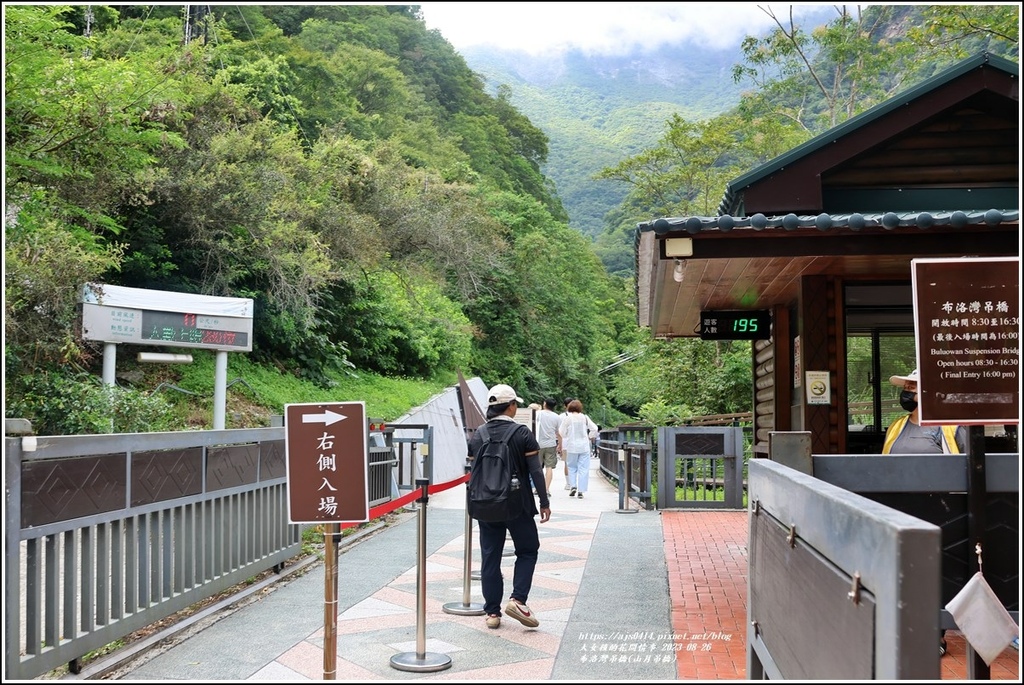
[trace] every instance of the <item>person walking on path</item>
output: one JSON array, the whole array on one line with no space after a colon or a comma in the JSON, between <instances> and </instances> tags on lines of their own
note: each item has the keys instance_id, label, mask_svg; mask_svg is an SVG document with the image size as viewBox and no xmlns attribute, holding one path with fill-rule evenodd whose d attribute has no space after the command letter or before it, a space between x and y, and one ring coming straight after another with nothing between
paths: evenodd
<instances>
[{"instance_id":1,"label":"person walking on path","mask_svg":"<svg viewBox=\"0 0 1024 685\"><path fill-rule=\"evenodd\" d=\"M531 479L523 479L524 486L512 492L522 498L520 513L509 520L493 522L478 520L481 555L481 584L487 628L498 629L501 623L501 602L504 596L504 584L501 569L501 562L507 533L512 538L516 559L514 563L512 590L504 612L527 627L538 627L539 622L527 604L539 553L539 536L535 516L539 513L541 523L547 522L551 516L550 504L538 455L539 445L532 431L527 426L514 422L518 404L524 402L509 385L500 384L491 388L488 393L486 432L498 439L507 432L508 455L513 461L513 472L522 474L529 473ZM481 430L477 430L468 444L468 457L473 460L481 453L484 443ZM540 502L539 512L531 489L524 485L531 480L535 484Z\"/></svg>"},{"instance_id":2,"label":"person walking on path","mask_svg":"<svg viewBox=\"0 0 1024 685\"><path fill-rule=\"evenodd\" d=\"M551 485L553 477L553 471L558 462L558 456L561 451L560 440L558 429L560 422L560 417L554 410L556 401L552 398L544 398L542 408L537 415L537 438L539 446L539 456L544 472L545 483L547 492L551 495Z\"/></svg>"},{"instance_id":3,"label":"person walking on path","mask_svg":"<svg viewBox=\"0 0 1024 685\"><path fill-rule=\"evenodd\" d=\"M598 427L583 411L582 404L579 400L571 400L567 407L567 413L561 420L559 431L568 469L568 483L570 487L569 497L582 498L588 488L591 452L591 439L597 435Z\"/></svg>"},{"instance_id":4,"label":"person walking on path","mask_svg":"<svg viewBox=\"0 0 1024 685\"><path fill-rule=\"evenodd\" d=\"M918 389L919 371L916 369L906 376L894 375L890 377L890 383L901 389L899 400L901 407L909 413L895 420L887 429L881 454L964 454L966 443L966 429L962 426L949 425L933 426L921 426L919 422ZM946 655L947 647L945 636L945 630L941 630L939 650L940 657Z\"/></svg>"},{"instance_id":5,"label":"person walking on path","mask_svg":"<svg viewBox=\"0 0 1024 685\"><path fill-rule=\"evenodd\" d=\"M561 442L561 437L559 434L560 446L558 449L558 453L563 462L565 481L564 490L571 490L569 478L569 469L566 457L564 446ZM568 405L572 402L574 398L568 397L563 400L563 412L559 414L559 420L569 415L568 409Z\"/></svg>"}]
</instances>

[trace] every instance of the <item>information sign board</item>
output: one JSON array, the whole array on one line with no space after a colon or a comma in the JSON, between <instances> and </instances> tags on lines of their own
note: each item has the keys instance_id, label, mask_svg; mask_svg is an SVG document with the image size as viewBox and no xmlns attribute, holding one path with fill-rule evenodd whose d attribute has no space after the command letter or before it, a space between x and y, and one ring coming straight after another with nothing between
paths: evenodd
<instances>
[{"instance_id":1,"label":"information sign board","mask_svg":"<svg viewBox=\"0 0 1024 685\"><path fill-rule=\"evenodd\" d=\"M920 420L922 425L955 424L1019 424L1020 351L1019 257L1003 258L913 259L912 268L918 363Z\"/></svg>"},{"instance_id":2,"label":"information sign board","mask_svg":"<svg viewBox=\"0 0 1024 685\"><path fill-rule=\"evenodd\" d=\"M253 300L244 298L218 297L87 283L82 290L83 339L107 342L251 352L253 327Z\"/></svg>"},{"instance_id":3,"label":"information sign board","mask_svg":"<svg viewBox=\"0 0 1024 685\"><path fill-rule=\"evenodd\" d=\"M290 523L315 523L365 522L369 520L368 475L368 427L364 402L285 404L285 442L289 519Z\"/></svg>"}]
</instances>

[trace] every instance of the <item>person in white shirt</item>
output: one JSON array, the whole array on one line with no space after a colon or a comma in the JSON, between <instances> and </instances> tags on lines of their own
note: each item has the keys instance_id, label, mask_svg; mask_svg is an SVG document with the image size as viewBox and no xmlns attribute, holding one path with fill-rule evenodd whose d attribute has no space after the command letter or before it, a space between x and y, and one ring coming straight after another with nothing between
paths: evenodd
<instances>
[{"instance_id":1,"label":"person in white shirt","mask_svg":"<svg viewBox=\"0 0 1024 685\"><path fill-rule=\"evenodd\" d=\"M558 433L561 417L553 411L555 406L555 400L547 397L543 402L543 408L536 414L537 438L540 447L539 454L545 474L546 491L550 494L553 471L558 462L558 456L561 451L560 438Z\"/></svg>"},{"instance_id":2,"label":"person in white shirt","mask_svg":"<svg viewBox=\"0 0 1024 685\"><path fill-rule=\"evenodd\" d=\"M566 413L562 418L559 427L559 432L568 470L569 497L582 498L588 487L591 455L591 439L597 435L598 427L582 410L582 403L578 400L573 400L568 404Z\"/></svg>"},{"instance_id":3,"label":"person in white shirt","mask_svg":"<svg viewBox=\"0 0 1024 685\"><path fill-rule=\"evenodd\" d=\"M569 470L566 457L564 446L559 445L558 452L559 456L563 461L565 481L564 489L568 491L572 489L569 483ZM574 398L569 397L564 399L563 404L563 411L559 415L560 420L568 415L568 405Z\"/></svg>"}]
</instances>

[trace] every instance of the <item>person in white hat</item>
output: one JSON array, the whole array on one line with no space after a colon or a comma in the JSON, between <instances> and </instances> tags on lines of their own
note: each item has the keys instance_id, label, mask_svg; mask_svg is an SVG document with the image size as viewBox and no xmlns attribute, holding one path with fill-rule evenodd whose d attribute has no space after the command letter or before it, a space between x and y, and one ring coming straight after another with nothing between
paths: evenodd
<instances>
[{"instance_id":1,"label":"person in white hat","mask_svg":"<svg viewBox=\"0 0 1024 685\"><path fill-rule=\"evenodd\" d=\"M540 623L527 603L538 557L540 542L535 516L539 513L541 523L548 521L551 515L550 503L539 455L539 444L530 427L513 421L519 406L523 401L511 386L498 384L488 390L488 406L486 411L487 433L494 433L494 440L507 440L508 454L515 462L515 472L530 474L522 483L527 484L532 480L540 503L539 511L531 487L520 487L518 491L523 499L521 513L513 519L498 521L478 520L481 555L481 583L487 627L493 629L500 628L502 612L501 601L505 595L501 564L507 533L512 539L516 556L512 577L512 590L503 612L529 628L536 628ZM469 460L475 459L482 449L483 443L482 431L478 430L468 444Z\"/></svg>"},{"instance_id":2,"label":"person in white hat","mask_svg":"<svg viewBox=\"0 0 1024 685\"><path fill-rule=\"evenodd\" d=\"M901 407L910 413L895 420L887 430L882 449L882 454L959 454L965 452L966 440L966 429L962 426L945 425L939 426L921 426L919 422L918 399L918 369L905 376L894 375L889 378L891 384L901 389L899 400ZM943 630L939 648L940 657L946 655L946 643Z\"/></svg>"},{"instance_id":3,"label":"person in white hat","mask_svg":"<svg viewBox=\"0 0 1024 685\"><path fill-rule=\"evenodd\" d=\"M882 450L882 454L928 454L937 453L956 454L963 453L966 448L966 429L962 426L945 425L941 426L921 426L919 422L918 399L918 373L916 369L906 376L894 375L889 378L891 384L901 389L899 400L901 407L910 413L893 422L887 430Z\"/></svg>"}]
</instances>

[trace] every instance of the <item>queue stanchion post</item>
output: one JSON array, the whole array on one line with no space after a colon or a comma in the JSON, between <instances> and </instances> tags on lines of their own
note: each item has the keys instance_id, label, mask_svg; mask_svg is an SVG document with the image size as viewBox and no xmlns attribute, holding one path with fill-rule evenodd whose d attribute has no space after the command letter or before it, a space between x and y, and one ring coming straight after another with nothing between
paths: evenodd
<instances>
[{"instance_id":1,"label":"queue stanchion post","mask_svg":"<svg viewBox=\"0 0 1024 685\"><path fill-rule=\"evenodd\" d=\"M467 508L465 519L465 529L464 536L465 546L464 550L463 587L463 598L461 603L447 603L442 607L445 612L456 615L481 615L485 613L483 605L479 603L471 603L470 598L470 583L472 575L471 569L472 557L472 521ZM467 463L466 468L467 476L472 466ZM479 572L477 572L477 579L479 579Z\"/></svg>"},{"instance_id":2,"label":"queue stanchion post","mask_svg":"<svg viewBox=\"0 0 1024 685\"><path fill-rule=\"evenodd\" d=\"M426 620L426 518L429 480L417 478L416 483L421 490L421 497L417 501L419 507L418 514L417 583L417 613L416 652L407 652L396 654L390 658L391 665L398 670L412 672L432 672L446 669L452 666L451 657L446 654L426 652L425 624Z\"/></svg>"}]
</instances>

